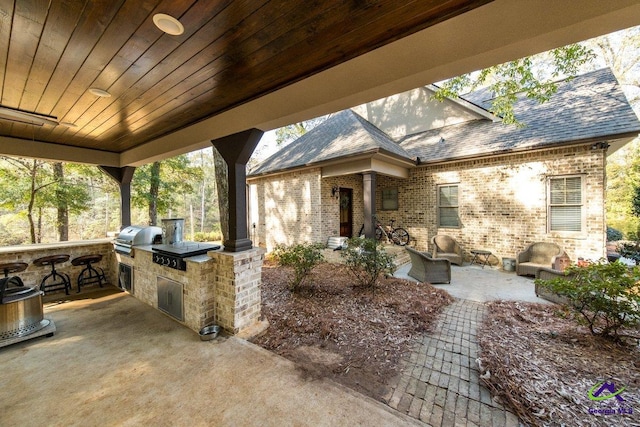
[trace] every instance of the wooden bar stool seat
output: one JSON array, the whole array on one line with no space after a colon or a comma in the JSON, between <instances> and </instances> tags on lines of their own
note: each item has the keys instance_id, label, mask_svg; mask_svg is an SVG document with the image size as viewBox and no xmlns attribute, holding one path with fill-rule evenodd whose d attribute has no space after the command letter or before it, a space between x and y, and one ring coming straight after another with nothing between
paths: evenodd
<instances>
[{"instance_id":1,"label":"wooden bar stool seat","mask_svg":"<svg viewBox=\"0 0 640 427\"><path fill-rule=\"evenodd\" d=\"M45 293L48 291L64 289L67 296L71 287L69 276L65 273L56 272L56 264L60 264L69 260L70 256L66 254L60 254L58 255L52 255L39 258L33 261L33 264L37 266L51 266L51 272L43 278L40 285L40 289Z\"/></svg>"},{"instance_id":2,"label":"wooden bar stool seat","mask_svg":"<svg viewBox=\"0 0 640 427\"><path fill-rule=\"evenodd\" d=\"M0 264L0 268L4 273L4 277L7 278L9 274L9 273L20 272L25 270L28 266L28 264L23 262L13 262L9 263L4 263Z\"/></svg>"},{"instance_id":3,"label":"wooden bar stool seat","mask_svg":"<svg viewBox=\"0 0 640 427\"><path fill-rule=\"evenodd\" d=\"M100 262L102 259L102 255L98 254L91 254L89 255L80 256L75 258L71 261L72 265L77 266L84 265L85 267L79 275L77 281L78 289L77 293L81 291L81 287L86 285L98 283L100 287L103 287L103 282L106 283L106 277L103 269L97 266L91 264Z\"/></svg>"}]
</instances>

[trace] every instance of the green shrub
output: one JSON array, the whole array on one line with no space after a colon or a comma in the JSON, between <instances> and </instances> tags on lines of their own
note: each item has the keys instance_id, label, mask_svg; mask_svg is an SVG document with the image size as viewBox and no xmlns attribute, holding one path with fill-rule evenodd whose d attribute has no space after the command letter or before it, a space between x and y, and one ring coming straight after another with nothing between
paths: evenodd
<instances>
[{"instance_id":1,"label":"green shrub","mask_svg":"<svg viewBox=\"0 0 640 427\"><path fill-rule=\"evenodd\" d=\"M196 232L192 238L193 241L198 242L207 242L222 241L222 233L218 230L214 230L209 232Z\"/></svg>"},{"instance_id":2,"label":"green shrub","mask_svg":"<svg viewBox=\"0 0 640 427\"><path fill-rule=\"evenodd\" d=\"M362 238L354 238L347 241L347 248L342 251L341 255L345 261L345 263L356 278L361 286L369 287L375 290L380 274L392 274L395 268L394 257L386 252L383 248L382 243L374 239Z\"/></svg>"},{"instance_id":3,"label":"green shrub","mask_svg":"<svg viewBox=\"0 0 640 427\"><path fill-rule=\"evenodd\" d=\"M611 227L607 226L606 232L607 240L608 241L612 242L614 241L618 241L623 239L623 233L620 231Z\"/></svg>"},{"instance_id":4,"label":"green shrub","mask_svg":"<svg viewBox=\"0 0 640 427\"><path fill-rule=\"evenodd\" d=\"M592 334L599 335L619 341L620 337L619 332L620 328L633 327L640 324L640 268L636 267L631 268L619 262L609 263L601 261L584 267L571 266L567 270L568 276L547 281L537 279L536 283L546 286L552 291L568 299L570 308L575 312L580 315L579 320L583 321L589 328Z\"/></svg>"},{"instance_id":5,"label":"green shrub","mask_svg":"<svg viewBox=\"0 0 640 427\"><path fill-rule=\"evenodd\" d=\"M281 245L277 245L273 250L272 255L275 261L282 266L293 268L294 276L289 283L289 289L293 292L297 291L303 281L310 273L312 269L324 260L321 250L325 245L317 244L304 243L289 246Z\"/></svg>"}]
</instances>

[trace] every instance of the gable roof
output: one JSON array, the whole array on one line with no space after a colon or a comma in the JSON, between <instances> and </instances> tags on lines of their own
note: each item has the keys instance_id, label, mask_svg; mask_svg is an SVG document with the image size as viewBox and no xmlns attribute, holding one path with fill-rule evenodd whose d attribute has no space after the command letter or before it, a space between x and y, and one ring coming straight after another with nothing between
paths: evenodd
<instances>
[{"instance_id":1,"label":"gable roof","mask_svg":"<svg viewBox=\"0 0 640 427\"><path fill-rule=\"evenodd\" d=\"M401 159L412 161L408 153L381 130L351 110L344 110L336 114L274 154L262 162L250 172L250 175L260 175L305 166L309 166L331 160L346 157L368 153L385 153Z\"/></svg>"},{"instance_id":2,"label":"gable roof","mask_svg":"<svg viewBox=\"0 0 640 427\"><path fill-rule=\"evenodd\" d=\"M474 120L431 130L407 136L398 142L393 141L388 135L351 110L343 110L258 165L249 175L262 175L307 166L360 154L382 152L407 160L419 158L421 163L432 163L557 146L634 137L640 133L640 122L627 100L611 70L606 68L557 83L558 90L549 101L541 104L524 96L519 97L514 106L514 112L524 127L486 120ZM490 107L489 91L481 90L463 97L468 101L483 108Z\"/></svg>"},{"instance_id":3,"label":"gable roof","mask_svg":"<svg viewBox=\"0 0 640 427\"><path fill-rule=\"evenodd\" d=\"M400 141L400 145L413 156L419 157L422 163L434 162L555 146L573 143L633 137L640 133L640 122L627 100L611 70L606 68L558 83L558 91L545 103L541 104L534 100L521 96L514 106L514 112L524 127L478 120L440 128L409 136ZM486 107L491 101L488 97L489 92L485 90L465 97L470 101Z\"/></svg>"}]
</instances>

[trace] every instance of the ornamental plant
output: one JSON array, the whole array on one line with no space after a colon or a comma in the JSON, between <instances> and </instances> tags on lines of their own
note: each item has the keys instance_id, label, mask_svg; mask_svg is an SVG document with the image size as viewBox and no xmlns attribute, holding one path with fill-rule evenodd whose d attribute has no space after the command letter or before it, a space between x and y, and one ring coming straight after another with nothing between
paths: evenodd
<instances>
[{"instance_id":1,"label":"ornamental plant","mask_svg":"<svg viewBox=\"0 0 640 427\"><path fill-rule=\"evenodd\" d=\"M592 334L619 341L622 336L620 329L634 327L640 325L640 268L636 266L631 268L619 262L608 263L603 260L589 264L585 267L571 266L566 271L566 276L548 281L537 279L536 283L547 287L552 291L568 299L570 309L579 315L578 319L588 327Z\"/></svg>"},{"instance_id":2,"label":"ornamental plant","mask_svg":"<svg viewBox=\"0 0 640 427\"><path fill-rule=\"evenodd\" d=\"M324 261L324 257L321 250L325 247L321 244L302 243L289 246L283 245L277 245L271 255L279 265L292 268L294 273L288 285L289 288L293 293L299 290L303 281L308 277L314 267Z\"/></svg>"},{"instance_id":3,"label":"ornamental plant","mask_svg":"<svg viewBox=\"0 0 640 427\"><path fill-rule=\"evenodd\" d=\"M354 275L361 286L371 288L374 293L381 274L392 274L395 268L394 257L386 252L383 247L381 242L374 239L364 238L353 238L347 241L347 247L341 254L346 264Z\"/></svg>"}]
</instances>

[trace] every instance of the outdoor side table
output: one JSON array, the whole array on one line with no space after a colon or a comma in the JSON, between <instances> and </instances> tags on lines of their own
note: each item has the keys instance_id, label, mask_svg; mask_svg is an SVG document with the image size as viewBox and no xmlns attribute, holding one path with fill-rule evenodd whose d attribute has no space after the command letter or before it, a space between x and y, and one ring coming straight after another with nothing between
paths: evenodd
<instances>
[{"instance_id":1,"label":"outdoor side table","mask_svg":"<svg viewBox=\"0 0 640 427\"><path fill-rule=\"evenodd\" d=\"M475 249L470 251L473 256L472 261L471 259L471 264L477 263L482 265L482 269L483 267L489 264L489 257L491 256L491 252L492 251Z\"/></svg>"}]
</instances>

